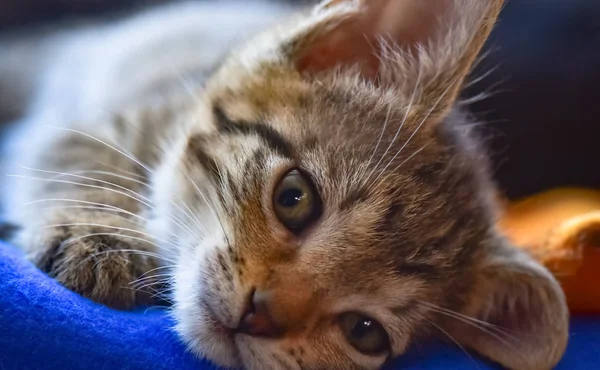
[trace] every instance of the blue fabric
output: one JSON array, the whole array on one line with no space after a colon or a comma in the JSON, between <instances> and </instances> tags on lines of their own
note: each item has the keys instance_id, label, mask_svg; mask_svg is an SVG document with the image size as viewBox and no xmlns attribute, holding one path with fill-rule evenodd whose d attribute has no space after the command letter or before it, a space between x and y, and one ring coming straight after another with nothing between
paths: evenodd
<instances>
[{"instance_id":1,"label":"blue fabric","mask_svg":"<svg viewBox=\"0 0 600 370\"><path fill-rule=\"evenodd\" d=\"M212 366L207 362L199 360L187 352L170 328L173 323L167 314L161 311L148 311L136 313L118 312L93 303L63 288L40 272L23 258L15 249L0 243L0 370L23 369L43 370L48 369L137 369L208 369ZM472 355L467 355L455 346L440 345L413 349L394 364L391 369L497 369ZM566 370L589 369L600 368L600 318L580 318L573 319L571 340L567 354L558 368Z\"/></svg>"}]
</instances>

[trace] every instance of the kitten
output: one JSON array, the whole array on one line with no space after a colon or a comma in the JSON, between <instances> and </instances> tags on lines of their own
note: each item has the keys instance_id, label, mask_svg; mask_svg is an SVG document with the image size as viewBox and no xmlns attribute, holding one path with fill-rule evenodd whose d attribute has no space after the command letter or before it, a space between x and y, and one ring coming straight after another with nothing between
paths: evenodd
<instances>
[{"instance_id":1,"label":"kitten","mask_svg":"<svg viewBox=\"0 0 600 370\"><path fill-rule=\"evenodd\" d=\"M30 116L27 157L16 154L10 160L36 170L8 182L8 215L23 228L15 240L40 268L70 289L103 304L124 309L151 302L152 290L141 287L146 281L171 288L178 331L191 350L224 366L252 369L376 369L403 353L411 343L433 335L445 336L511 369L549 369L559 361L567 343L568 315L564 297L554 277L522 251L513 247L494 229L495 207L485 157L472 137L466 117L455 105L460 88L499 14L503 0L331 0L264 33L229 55L201 90L189 95L168 70L150 62L137 69L135 61L161 56L161 49L124 49L118 64L110 52L104 60L89 60L104 78L81 82L86 89L71 96L90 109L64 116L51 109ZM169 33L159 11L153 26L161 29L152 37L129 24L81 42L85 50L100 50L99 57L120 39L145 41ZM183 53L172 53L180 66L197 64L196 55L207 51L177 38ZM103 109L116 109L124 113L99 120ZM157 101L138 91L166 91ZM80 52L77 67L86 70L86 54ZM63 129L41 130L48 122ZM137 59L125 59L130 51Z\"/></svg>"}]
</instances>

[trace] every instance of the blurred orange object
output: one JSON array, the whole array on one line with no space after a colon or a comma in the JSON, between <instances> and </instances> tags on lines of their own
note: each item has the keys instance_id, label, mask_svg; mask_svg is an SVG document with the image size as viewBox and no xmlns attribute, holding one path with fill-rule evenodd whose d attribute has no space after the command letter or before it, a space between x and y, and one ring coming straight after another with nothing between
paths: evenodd
<instances>
[{"instance_id":1,"label":"blurred orange object","mask_svg":"<svg viewBox=\"0 0 600 370\"><path fill-rule=\"evenodd\" d=\"M500 228L513 243L527 250L550 270L562 284L571 312L584 313L600 313L600 190L568 188L548 191L507 205L499 224Z\"/></svg>"}]
</instances>

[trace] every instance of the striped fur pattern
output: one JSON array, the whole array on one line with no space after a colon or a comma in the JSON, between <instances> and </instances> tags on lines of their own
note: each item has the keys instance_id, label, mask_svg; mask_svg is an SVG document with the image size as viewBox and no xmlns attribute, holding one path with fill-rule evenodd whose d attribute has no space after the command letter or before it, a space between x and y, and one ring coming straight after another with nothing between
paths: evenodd
<instances>
[{"instance_id":1,"label":"striped fur pattern","mask_svg":"<svg viewBox=\"0 0 600 370\"><path fill-rule=\"evenodd\" d=\"M10 161L30 168L8 182L8 216L22 228L15 240L37 265L68 288L109 306L126 309L155 300L157 294L171 301L177 331L192 351L225 366L252 369L376 369L405 352L410 344L438 335L513 369L550 369L561 357L567 342L568 318L564 296L553 277L527 255L507 243L494 228L496 207L485 155L471 131L468 116L456 107L456 96L501 10L502 0L330 0L272 28L232 52L201 88L189 95L171 90L158 103L136 96L118 115L82 114L67 122L55 114L34 114L30 117L26 156L13 156ZM289 232L273 210L273 192L282 177L293 168L308 175L322 204L321 215L300 233ZM353 311L377 321L389 339L387 350L368 355L355 348L340 329L340 315ZM282 331L277 336L251 335L236 331L251 292L269 292L269 315ZM153 89L152 83L168 77L162 68L146 68L149 78L127 76L134 63L112 64L138 90ZM56 127L44 131L40 126L49 119ZM112 102L93 110L115 108ZM115 84L115 94L123 94Z\"/></svg>"}]
</instances>

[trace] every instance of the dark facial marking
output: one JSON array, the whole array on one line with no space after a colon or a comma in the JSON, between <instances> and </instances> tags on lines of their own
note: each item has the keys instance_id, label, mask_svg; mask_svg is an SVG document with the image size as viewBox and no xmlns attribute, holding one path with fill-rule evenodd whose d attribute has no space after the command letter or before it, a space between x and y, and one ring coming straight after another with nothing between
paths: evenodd
<instances>
[{"instance_id":1,"label":"dark facial marking","mask_svg":"<svg viewBox=\"0 0 600 370\"><path fill-rule=\"evenodd\" d=\"M418 276L427 280L433 280L439 277L440 272L437 266L421 262L412 262L410 263L405 262L395 265L395 271L398 275L403 276Z\"/></svg>"},{"instance_id":2,"label":"dark facial marking","mask_svg":"<svg viewBox=\"0 0 600 370\"><path fill-rule=\"evenodd\" d=\"M188 147L190 151L203 167L213 181L217 183L221 181L221 175L218 169L217 164L213 157L208 154L204 149L206 138L199 136L191 137Z\"/></svg>"},{"instance_id":3,"label":"dark facial marking","mask_svg":"<svg viewBox=\"0 0 600 370\"><path fill-rule=\"evenodd\" d=\"M271 127L263 123L247 122L237 122L228 118L223 110L217 105L215 105L213 111L216 118L217 129L222 133L231 134L256 135L263 139L269 147L281 155L291 159L293 159L293 150L291 144L279 133Z\"/></svg>"},{"instance_id":4,"label":"dark facial marking","mask_svg":"<svg viewBox=\"0 0 600 370\"><path fill-rule=\"evenodd\" d=\"M414 172L415 177L420 181L431 185L435 184L438 179L446 167L446 164L442 162L435 162L423 165L417 168Z\"/></svg>"},{"instance_id":5,"label":"dark facial marking","mask_svg":"<svg viewBox=\"0 0 600 370\"><path fill-rule=\"evenodd\" d=\"M247 160L244 166L244 172L246 173L250 173L259 171L264 165L267 155L263 150L259 149L253 153L252 157Z\"/></svg>"}]
</instances>

